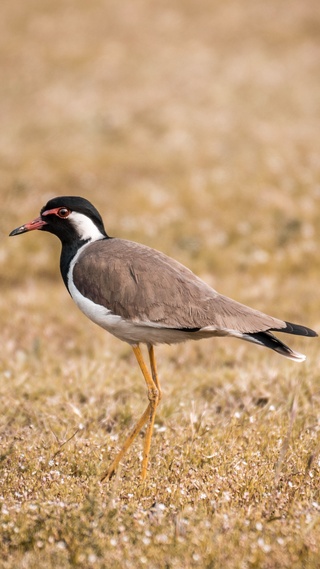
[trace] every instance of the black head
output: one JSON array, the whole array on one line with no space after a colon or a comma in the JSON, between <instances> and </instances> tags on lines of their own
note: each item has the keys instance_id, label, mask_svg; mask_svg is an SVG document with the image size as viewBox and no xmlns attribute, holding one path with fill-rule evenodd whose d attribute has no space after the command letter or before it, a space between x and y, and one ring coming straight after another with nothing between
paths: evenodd
<instances>
[{"instance_id":1,"label":"black head","mask_svg":"<svg viewBox=\"0 0 320 569\"><path fill-rule=\"evenodd\" d=\"M14 235L37 229L55 234L65 244L77 241L85 241L108 237L105 231L103 222L99 213L93 205L87 200L81 197L69 196L52 198L41 210L40 216L34 220L19 227L9 234Z\"/></svg>"}]
</instances>

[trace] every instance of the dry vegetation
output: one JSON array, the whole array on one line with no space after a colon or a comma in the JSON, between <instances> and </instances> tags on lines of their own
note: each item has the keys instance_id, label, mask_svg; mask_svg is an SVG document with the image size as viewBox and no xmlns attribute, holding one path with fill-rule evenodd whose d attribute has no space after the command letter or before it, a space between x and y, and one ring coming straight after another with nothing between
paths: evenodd
<instances>
[{"instance_id":1,"label":"dry vegetation","mask_svg":"<svg viewBox=\"0 0 320 569\"><path fill-rule=\"evenodd\" d=\"M318 340L287 338L295 348L309 355L305 364L295 364L268 351L228 339L157 349L164 396L157 418L148 482L140 484L141 439L132 448L115 480L102 486L97 480L146 402L145 387L129 348L91 324L74 307L58 275L59 244L51 235L35 233L8 240L9 230L34 217L48 198L61 194L82 195L92 200L102 212L109 233L145 242L183 261L223 293L280 317L320 329L319 273L320 211L319 101L320 17L318 1L204 0L112 2L76 0L33 0L26 2L2 0L0 28L1 275L0 453L1 568L168 568L315 569L319 567L320 518L319 457L320 404Z\"/></svg>"}]
</instances>

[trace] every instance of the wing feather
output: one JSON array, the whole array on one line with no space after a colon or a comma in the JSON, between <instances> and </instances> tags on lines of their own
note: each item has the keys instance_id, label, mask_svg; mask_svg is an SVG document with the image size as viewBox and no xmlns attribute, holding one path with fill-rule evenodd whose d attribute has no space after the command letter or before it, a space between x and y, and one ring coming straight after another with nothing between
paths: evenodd
<instances>
[{"instance_id":1,"label":"wing feather","mask_svg":"<svg viewBox=\"0 0 320 569\"><path fill-rule=\"evenodd\" d=\"M221 295L181 264L160 252L140 244L115 238L95 242L86 247L74 267L73 278L76 287L84 295L96 303L106 307L113 313L125 319L138 323L158 325L168 328L189 330L209 327L212 330L235 330L242 333L252 333L272 329L281 329L287 327L285 322L266 315Z\"/></svg>"}]
</instances>

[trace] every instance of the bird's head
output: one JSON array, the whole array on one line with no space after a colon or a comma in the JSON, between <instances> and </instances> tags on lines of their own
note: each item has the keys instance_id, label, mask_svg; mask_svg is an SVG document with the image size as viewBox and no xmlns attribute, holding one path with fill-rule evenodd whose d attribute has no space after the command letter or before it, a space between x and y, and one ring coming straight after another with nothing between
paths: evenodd
<instances>
[{"instance_id":1,"label":"bird's head","mask_svg":"<svg viewBox=\"0 0 320 569\"><path fill-rule=\"evenodd\" d=\"M39 217L13 230L9 235L12 236L37 229L52 233L58 236L62 243L69 243L73 241L92 241L107 237L107 236L101 216L94 206L87 200L81 197L69 196L63 196L51 199L47 203L41 210Z\"/></svg>"}]
</instances>

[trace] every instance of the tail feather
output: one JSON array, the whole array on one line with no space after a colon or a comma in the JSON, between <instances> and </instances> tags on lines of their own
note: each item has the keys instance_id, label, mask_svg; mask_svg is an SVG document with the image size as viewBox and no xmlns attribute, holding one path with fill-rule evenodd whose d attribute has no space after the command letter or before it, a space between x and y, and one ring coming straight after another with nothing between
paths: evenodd
<instances>
[{"instance_id":1,"label":"tail feather","mask_svg":"<svg viewBox=\"0 0 320 569\"><path fill-rule=\"evenodd\" d=\"M300 353L294 351L281 341L277 338L269 331L264 331L266 332L262 332L243 334L242 337L243 339L263 346L269 348L286 357L292 360L297 361L304 361L306 358L306 356ZM298 333L296 332L288 332L291 333ZM315 333L312 335L316 335Z\"/></svg>"}]
</instances>

